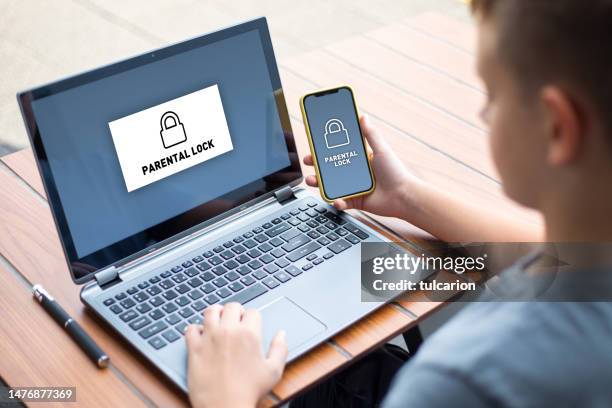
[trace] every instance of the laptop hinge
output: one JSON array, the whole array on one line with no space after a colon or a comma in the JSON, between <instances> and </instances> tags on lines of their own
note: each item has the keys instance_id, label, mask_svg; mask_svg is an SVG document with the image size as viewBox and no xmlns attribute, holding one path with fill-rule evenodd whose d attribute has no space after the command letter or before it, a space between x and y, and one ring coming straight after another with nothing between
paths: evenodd
<instances>
[{"instance_id":1,"label":"laptop hinge","mask_svg":"<svg viewBox=\"0 0 612 408\"><path fill-rule=\"evenodd\" d=\"M100 287L106 286L114 281L119 281L120 279L119 275L118 270L115 266L111 266L98 272L94 275L97 282Z\"/></svg>"},{"instance_id":2,"label":"laptop hinge","mask_svg":"<svg viewBox=\"0 0 612 408\"><path fill-rule=\"evenodd\" d=\"M283 203L291 200L296 198L293 190L290 186L286 186L281 189L274 192L274 195L279 203Z\"/></svg>"}]
</instances>

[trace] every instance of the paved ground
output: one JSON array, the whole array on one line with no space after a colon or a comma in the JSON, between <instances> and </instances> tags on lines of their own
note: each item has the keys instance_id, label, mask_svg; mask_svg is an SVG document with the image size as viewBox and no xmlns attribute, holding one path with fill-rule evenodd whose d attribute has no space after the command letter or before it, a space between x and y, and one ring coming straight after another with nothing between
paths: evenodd
<instances>
[{"instance_id":1,"label":"paved ground","mask_svg":"<svg viewBox=\"0 0 612 408\"><path fill-rule=\"evenodd\" d=\"M268 0L18 0L0 0L0 58L2 62L0 88L0 155L25 147L28 142L15 98L15 92L120 59L250 18L263 15L268 17L276 53L279 58L313 49L351 35L369 30L429 10L441 11L462 19L468 19L465 5L456 0L316 0L302 1Z\"/></svg>"}]
</instances>

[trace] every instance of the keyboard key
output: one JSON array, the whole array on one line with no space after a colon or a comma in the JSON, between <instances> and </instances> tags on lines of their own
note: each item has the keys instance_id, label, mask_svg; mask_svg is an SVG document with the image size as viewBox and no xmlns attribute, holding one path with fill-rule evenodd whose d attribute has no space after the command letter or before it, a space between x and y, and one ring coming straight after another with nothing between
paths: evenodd
<instances>
[{"instance_id":1,"label":"keyboard key","mask_svg":"<svg viewBox=\"0 0 612 408\"><path fill-rule=\"evenodd\" d=\"M255 241L251 239L249 239L243 243L244 247L250 249L258 245L259 244Z\"/></svg>"},{"instance_id":2,"label":"keyboard key","mask_svg":"<svg viewBox=\"0 0 612 408\"><path fill-rule=\"evenodd\" d=\"M277 280L272 277L268 277L262 281L268 288L272 289L280 285L280 284Z\"/></svg>"},{"instance_id":3,"label":"keyboard key","mask_svg":"<svg viewBox=\"0 0 612 408\"><path fill-rule=\"evenodd\" d=\"M228 284L228 281L222 277L218 277L217 279L213 280L213 284L219 288L224 286Z\"/></svg>"},{"instance_id":4,"label":"keyboard key","mask_svg":"<svg viewBox=\"0 0 612 408\"><path fill-rule=\"evenodd\" d=\"M290 252L309 242L310 242L310 240L306 235L302 234L300 234L289 241L281 247L281 248L287 252Z\"/></svg>"},{"instance_id":5,"label":"keyboard key","mask_svg":"<svg viewBox=\"0 0 612 408\"><path fill-rule=\"evenodd\" d=\"M361 242L360 239L355 236L351 234L350 234L346 236L345 239L353 244L357 244Z\"/></svg>"},{"instance_id":6,"label":"keyboard key","mask_svg":"<svg viewBox=\"0 0 612 408\"><path fill-rule=\"evenodd\" d=\"M263 253L271 251L274 247L267 242L262 244L258 247L256 248Z\"/></svg>"},{"instance_id":7,"label":"keyboard key","mask_svg":"<svg viewBox=\"0 0 612 408\"><path fill-rule=\"evenodd\" d=\"M264 234L259 234L254 238L258 243L262 243L270 238Z\"/></svg>"},{"instance_id":8,"label":"keyboard key","mask_svg":"<svg viewBox=\"0 0 612 408\"><path fill-rule=\"evenodd\" d=\"M178 312L180 316L184 317L182 318L187 318L191 316L195 313L193 310L193 309L187 307L182 309Z\"/></svg>"},{"instance_id":9,"label":"keyboard key","mask_svg":"<svg viewBox=\"0 0 612 408\"><path fill-rule=\"evenodd\" d=\"M257 249L252 249L247 252L247 254L252 257L250 258L255 258L259 257L262 253Z\"/></svg>"},{"instance_id":10,"label":"keyboard key","mask_svg":"<svg viewBox=\"0 0 612 408\"><path fill-rule=\"evenodd\" d=\"M249 262L251 259L250 257L245 254L242 254L238 256L237 255L236 259L240 264L244 264Z\"/></svg>"},{"instance_id":11,"label":"keyboard key","mask_svg":"<svg viewBox=\"0 0 612 408\"><path fill-rule=\"evenodd\" d=\"M192 324L201 325L203 322L203 316L199 315L195 315L191 317L186 321L190 324Z\"/></svg>"},{"instance_id":12,"label":"keyboard key","mask_svg":"<svg viewBox=\"0 0 612 408\"><path fill-rule=\"evenodd\" d=\"M139 332L139 335L145 339L147 339L152 336L168 328L168 325L163 321L158 321L153 324L143 329Z\"/></svg>"},{"instance_id":13,"label":"keyboard key","mask_svg":"<svg viewBox=\"0 0 612 408\"><path fill-rule=\"evenodd\" d=\"M162 334L162 337L170 343L171 343L179 339L180 339L181 336L174 330L171 329L166 331Z\"/></svg>"},{"instance_id":14,"label":"keyboard key","mask_svg":"<svg viewBox=\"0 0 612 408\"><path fill-rule=\"evenodd\" d=\"M244 304L250 301L267 292L267 290L264 286L259 283L256 283L246 289L223 301L225 303L236 302L242 304Z\"/></svg>"},{"instance_id":15,"label":"keyboard key","mask_svg":"<svg viewBox=\"0 0 612 408\"><path fill-rule=\"evenodd\" d=\"M252 230L254 234L258 234L262 232L264 230L260 227L256 228Z\"/></svg>"},{"instance_id":16,"label":"keyboard key","mask_svg":"<svg viewBox=\"0 0 612 408\"><path fill-rule=\"evenodd\" d=\"M347 222L344 226L344 228L361 239L366 239L370 236L369 235L350 222Z\"/></svg>"},{"instance_id":17,"label":"keyboard key","mask_svg":"<svg viewBox=\"0 0 612 408\"><path fill-rule=\"evenodd\" d=\"M179 296L175 301L179 306L183 307L190 303L190 300L185 296Z\"/></svg>"},{"instance_id":18,"label":"keyboard key","mask_svg":"<svg viewBox=\"0 0 612 408\"><path fill-rule=\"evenodd\" d=\"M264 224L261 226L265 229L268 229L272 227L273 226L272 223L268 222Z\"/></svg>"},{"instance_id":19,"label":"keyboard key","mask_svg":"<svg viewBox=\"0 0 612 408\"><path fill-rule=\"evenodd\" d=\"M195 263L199 263L203 261L204 259L203 257L198 255L198 256L195 257L191 260Z\"/></svg>"},{"instance_id":20,"label":"keyboard key","mask_svg":"<svg viewBox=\"0 0 612 408\"><path fill-rule=\"evenodd\" d=\"M281 238L285 240L286 241L288 241L297 236L301 234L300 233L299 230L295 229L292 229L288 231L281 235Z\"/></svg>"},{"instance_id":21,"label":"keyboard key","mask_svg":"<svg viewBox=\"0 0 612 408\"><path fill-rule=\"evenodd\" d=\"M317 259L317 254L313 254L309 255L306 259L309 261L311 261L315 259L316 257Z\"/></svg>"},{"instance_id":22,"label":"keyboard key","mask_svg":"<svg viewBox=\"0 0 612 408\"><path fill-rule=\"evenodd\" d=\"M237 237L233 239L234 243L238 244L239 243L244 241L244 238L240 236Z\"/></svg>"},{"instance_id":23,"label":"keyboard key","mask_svg":"<svg viewBox=\"0 0 612 408\"><path fill-rule=\"evenodd\" d=\"M151 278L150 277L149 282L152 284L158 283L161 280L160 277L156 276Z\"/></svg>"},{"instance_id":24,"label":"keyboard key","mask_svg":"<svg viewBox=\"0 0 612 408\"><path fill-rule=\"evenodd\" d=\"M290 224L284 223L280 223L271 228L264 233L270 237L274 237L285 232L291 228ZM280 218L279 221L280 222Z\"/></svg>"},{"instance_id":25,"label":"keyboard key","mask_svg":"<svg viewBox=\"0 0 612 408\"><path fill-rule=\"evenodd\" d=\"M318 212L317 212L313 209L311 209L305 212L308 216L313 217L314 217L318 216Z\"/></svg>"},{"instance_id":26,"label":"keyboard key","mask_svg":"<svg viewBox=\"0 0 612 408\"><path fill-rule=\"evenodd\" d=\"M128 298L120 302L120 304L124 309L128 309L132 307L136 304L132 299Z\"/></svg>"},{"instance_id":27,"label":"keyboard key","mask_svg":"<svg viewBox=\"0 0 612 408\"><path fill-rule=\"evenodd\" d=\"M284 268L290 264L290 262L283 258L282 259L278 259L275 263L277 265L281 268Z\"/></svg>"},{"instance_id":28,"label":"keyboard key","mask_svg":"<svg viewBox=\"0 0 612 408\"><path fill-rule=\"evenodd\" d=\"M326 235L326 239L327 238L331 241L335 241L339 239L340 238L336 233L332 232L330 232L330 233Z\"/></svg>"},{"instance_id":29,"label":"keyboard key","mask_svg":"<svg viewBox=\"0 0 612 408\"><path fill-rule=\"evenodd\" d=\"M152 319L154 320L158 320L164 317L166 315L159 309L154 309L153 311L149 312L148 316Z\"/></svg>"},{"instance_id":30,"label":"keyboard key","mask_svg":"<svg viewBox=\"0 0 612 408\"><path fill-rule=\"evenodd\" d=\"M215 256L209 259L209 263L214 266L221 264L223 261L223 259L219 256Z\"/></svg>"},{"instance_id":31,"label":"keyboard key","mask_svg":"<svg viewBox=\"0 0 612 408\"><path fill-rule=\"evenodd\" d=\"M178 310L178 308L176 304L170 302L162 306L162 310L167 313L169 314L174 312Z\"/></svg>"},{"instance_id":32,"label":"keyboard key","mask_svg":"<svg viewBox=\"0 0 612 408\"><path fill-rule=\"evenodd\" d=\"M285 255L286 252L281 248L278 248L269 253L272 255L276 258L279 258Z\"/></svg>"},{"instance_id":33,"label":"keyboard key","mask_svg":"<svg viewBox=\"0 0 612 408\"><path fill-rule=\"evenodd\" d=\"M272 276L274 276L277 280L278 280L283 283L286 282L291 279L291 276L287 273L285 271L281 271Z\"/></svg>"},{"instance_id":34,"label":"keyboard key","mask_svg":"<svg viewBox=\"0 0 612 408\"><path fill-rule=\"evenodd\" d=\"M213 294L210 294L206 296L205 295L204 299L207 303L211 305L216 303L220 300L217 296Z\"/></svg>"},{"instance_id":35,"label":"keyboard key","mask_svg":"<svg viewBox=\"0 0 612 408\"><path fill-rule=\"evenodd\" d=\"M240 278L240 276L238 273L234 271L231 271L224 275L224 278L231 282L232 281L234 281Z\"/></svg>"},{"instance_id":36,"label":"keyboard key","mask_svg":"<svg viewBox=\"0 0 612 408\"><path fill-rule=\"evenodd\" d=\"M206 302L205 302L202 300L198 300L191 305L193 309L199 312L200 312L206 308L207 306Z\"/></svg>"},{"instance_id":37,"label":"keyboard key","mask_svg":"<svg viewBox=\"0 0 612 408\"><path fill-rule=\"evenodd\" d=\"M285 269L286 272L295 277L296 276L300 275L302 272L302 270L301 270L294 265L291 265L286 268Z\"/></svg>"},{"instance_id":38,"label":"keyboard key","mask_svg":"<svg viewBox=\"0 0 612 408\"><path fill-rule=\"evenodd\" d=\"M313 268L313 264L307 263L309 264L305 264L302 268L304 271L310 270L309 269Z\"/></svg>"},{"instance_id":39,"label":"keyboard key","mask_svg":"<svg viewBox=\"0 0 612 408\"><path fill-rule=\"evenodd\" d=\"M316 265L320 264L320 263L324 262L324 259L322 258L316 258L318 259L314 259L313 264Z\"/></svg>"},{"instance_id":40,"label":"keyboard key","mask_svg":"<svg viewBox=\"0 0 612 408\"><path fill-rule=\"evenodd\" d=\"M207 251L203 253L203 255L205 258L209 258L213 256L215 254L211 251Z\"/></svg>"},{"instance_id":41,"label":"keyboard key","mask_svg":"<svg viewBox=\"0 0 612 408\"><path fill-rule=\"evenodd\" d=\"M186 282L192 287L195 288L201 286L204 282L200 279L196 277L195 277L191 279Z\"/></svg>"},{"instance_id":42,"label":"keyboard key","mask_svg":"<svg viewBox=\"0 0 612 408\"><path fill-rule=\"evenodd\" d=\"M112 313L118 314L122 312L123 310L122 308L115 304L110 307L110 310L114 312Z\"/></svg>"},{"instance_id":43,"label":"keyboard key","mask_svg":"<svg viewBox=\"0 0 612 408\"><path fill-rule=\"evenodd\" d=\"M139 314L135 311L133 310L129 310L123 313L119 316L122 321L127 322L137 317L138 315Z\"/></svg>"},{"instance_id":44,"label":"keyboard key","mask_svg":"<svg viewBox=\"0 0 612 408\"><path fill-rule=\"evenodd\" d=\"M312 208L317 206L317 203L313 201L309 201L308 200L307 205Z\"/></svg>"},{"instance_id":45,"label":"keyboard key","mask_svg":"<svg viewBox=\"0 0 612 408\"><path fill-rule=\"evenodd\" d=\"M229 270L233 269L239 266L239 263L233 259L223 264L224 267Z\"/></svg>"},{"instance_id":46,"label":"keyboard key","mask_svg":"<svg viewBox=\"0 0 612 408\"><path fill-rule=\"evenodd\" d=\"M149 340L149 344L155 348L157 350L167 345L167 343L159 337L157 336Z\"/></svg>"},{"instance_id":47,"label":"keyboard key","mask_svg":"<svg viewBox=\"0 0 612 408\"><path fill-rule=\"evenodd\" d=\"M238 282L233 282L228 286L232 291L237 292L245 288L244 287L244 286Z\"/></svg>"},{"instance_id":48,"label":"keyboard key","mask_svg":"<svg viewBox=\"0 0 612 408\"><path fill-rule=\"evenodd\" d=\"M175 328L179 333L184 334L189 324L185 322L183 322L175 326Z\"/></svg>"},{"instance_id":49,"label":"keyboard key","mask_svg":"<svg viewBox=\"0 0 612 408\"><path fill-rule=\"evenodd\" d=\"M171 272L170 271L166 271L159 275L163 278L167 278L171 276Z\"/></svg>"},{"instance_id":50,"label":"keyboard key","mask_svg":"<svg viewBox=\"0 0 612 408\"><path fill-rule=\"evenodd\" d=\"M161 295L167 300L171 300L177 297L178 295L172 288Z\"/></svg>"},{"instance_id":51,"label":"keyboard key","mask_svg":"<svg viewBox=\"0 0 612 408\"><path fill-rule=\"evenodd\" d=\"M248 239L249 238L253 237L253 233L251 232L246 232L248 233L244 233L243 236L243 237Z\"/></svg>"},{"instance_id":52,"label":"keyboard key","mask_svg":"<svg viewBox=\"0 0 612 408\"><path fill-rule=\"evenodd\" d=\"M312 228L313 228L313 229L318 227L319 225L316 221L312 220L310 220L305 224L307 225Z\"/></svg>"},{"instance_id":53,"label":"keyboard key","mask_svg":"<svg viewBox=\"0 0 612 408\"><path fill-rule=\"evenodd\" d=\"M291 210L290 213L290 214L295 215L296 215L300 213L299 209L293 209L295 210Z\"/></svg>"},{"instance_id":54,"label":"keyboard key","mask_svg":"<svg viewBox=\"0 0 612 408\"><path fill-rule=\"evenodd\" d=\"M288 254L286 258L290 261L294 262L300 259L321 248L321 246L316 242L311 242L306 245L301 247L294 251Z\"/></svg>"},{"instance_id":55,"label":"keyboard key","mask_svg":"<svg viewBox=\"0 0 612 408\"><path fill-rule=\"evenodd\" d=\"M256 280L251 276L246 276L242 278L241 277L240 281L243 285L248 286L249 286L256 282Z\"/></svg>"},{"instance_id":56,"label":"keyboard key","mask_svg":"<svg viewBox=\"0 0 612 408\"><path fill-rule=\"evenodd\" d=\"M138 292L139 289L136 287L132 287L128 289L127 292L130 295L132 295Z\"/></svg>"},{"instance_id":57,"label":"keyboard key","mask_svg":"<svg viewBox=\"0 0 612 408\"><path fill-rule=\"evenodd\" d=\"M115 303L115 300L111 298L107 298L109 299L104 300L103 304L106 306L109 306Z\"/></svg>"},{"instance_id":58,"label":"keyboard key","mask_svg":"<svg viewBox=\"0 0 612 408\"><path fill-rule=\"evenodd\" d=\"M297 217L300 221L305 222L309 220L311 218L306 214L302 213L298 215L297 216Z\"/></svg>"},{"instance_id":59,"label":"keyboard key","mask_svg":"<svg viewBox=\"0 0 612 408\"><path fill-rule=\"evenodd\" d=\"M205 294L208 294L216 290L215 286L209 283L207 283L201 287L201 290L204 291Z\"/></svg>"},{"instance_id":60,"label":"keyboard key","mask_svg":"<svg viewBox=\"0 0 612 408\"><path fill-rule=\"evenodd\" d=\"M213 250L215 253L219 253L224 251L224 247L222 246L218 246L213 249Z\"/></svg>"},{"instance_id":61,"label":"keyboard key","mask_svg":"<svg viewBox=\"0 0 612 408\"><path fill-rule=\"evenodd\" d=\"M327 212L323 215L326 217L333 222L334 222L337 224L342 225L346 223L346 221L339 216L331 212Z\"/></svg>"},{"instance_id":62,"label":"keyboard key","mask_svg":"<svg viewBox=\"0 0 612 408\"><path fill-rule=\"evenodd\" d=\"M307 234L310 238L315 239L319 238L320 236L321 235L317 232L313 230L313 231L308 232Z\"/></svg>"},{"instance_id":63,"label":"keyboard key","mask_svg":"<svg viewBox=\"0 0 612 408\"><path fill-rule=\"evenodd\" d=\"M255 271L252 276L253 276L259 280L266 278L269 275L262 269Z\"/></svg>"},{"instance_id":64,"label":"keyboard key","mask_svg":"<svg viewBox=\"0 0 612 408\"><path fill-rule=\"evenodd\" d=\"M136 306L136 310L140 313L143 314L148 312L152 309L150 305L146 303L144 303Z\"/></svg>"},{"instance_id":65,"label":"keyboard key","mask_svg":"<svg viewBox=\"0 0 612 408\"><path fill-rule=\"evenodd\" d=\"M190 286L188 286L188 285L184 283L179 285L174 289L180 294L183 294L191 290Z\"/></svg>"},{"instance_id":66,"label":"keyboard key","mask_svg":"<svg viewBox=\"0 0 612 408\"><path fill-rule=\"evenodd\" d=\"M325 246L330 244L331 242L328 238L324 237L322 237L317 240L321 245Z\"/></svg>"},{"instance_id":67,"label":"keyboard key","mask_svg":"<svg viewBox=\"0 0 612 408\"><path fill-rule=\"evenodd\" d=\"M210 264L206 262L203 262L199 264L198 263L197 268L201 271L206 271L211 268L211 266Z\"/></svg>"},{"instance_id":68,"label":"keyboard key","mask_svg":"<svg viewBox=\"0 0 612 408\"><path fill-rule=\"evenodd\" d=\"M161 296L157 296L150 300L150 304L154 306L155 307L157 307L165 303L165 300L160 297Z\"/></svg>"},{"instance_id":69,"label":"keyboard key","mask_svg":"<svg viewBox=\"0 0 612 408\"><path fill-rule=\"evenodd\" d=\"M235 253L233 251L227 250L219 254L226 260L228 260L234 257L235 255Z\"/></svg>"},{"instance_id":70,"label":"keyboard key","mask_svg":"<svg viewBox=\"0 0 612 408\"><path fill-rule=\"evenodd\" d=\"M131 322L129 326L134 330L139 330L141 329L152 322L147 316L142 316L137 319Z\"/></svg>"},{"instance_id":71,"label":"keyboard key","mask_svg":"<svg viewBox=\"0 0 612 408\"><path fill-rule=\"evenodd\" d=\"M215 275L219 276L224 275L227 271L227 269L222 266L218 266L214 268L213 267L212 271Z\"/></svg>"},{"instance_id":72,"label":"keyboard key","mask_svg":"<svg viewBox=\"0 0 612 408\"><path fill-rule=\"evenodd\" d=\"M352 246L345 240L343 239L340 239L327 247L328 249L336 254L337 254L347 249Z\"/></svg>"},{"instance_id":73,"label":"keyboard key","mask_svg":"<svg viewBox=\"0 0 612 408\"><path fill-rule=\"evenodd\" d=\"M181 320L181 318L176 314L172 314L168 316L163 320L172 325L174 325L180 322Z\"/></svg>"},{"instance_id":74,"label":"keyboard key","mask_svg":"<svg viewBox=\"0 0 612 408\"><path fill-rule=\"evenodd\" d=\"M149 299L149 297L145 292L141 291L134 295L133 297L136 301L140 303L148 299Z\"/></svg>"},{"instance_id":75,"label":"keyboard key","mask_svg":"<svg viewBox=\"0 0 612 408\"><path fill-rule=\"evenodd\" d=\"M317 211L320 214L322 214L326 212L327 211L326 208L325 208L321 206L318 206L314 208L316 212Z\"/></svg>"},{"instance_id":76,"label":"keyboard key","mask_svg":"<svg viewBox=\"0 0 612 408\"><path fill-rule=\"evenodd\" d=\"M160 282L159 286L165 290L169 289L174 286L175 286L175 284L172 280L168 279L164 280L165 281ZM150 292L149 289L148 292Z\"/></svg>"},{"instance_id":77,"label":"keyboard key","mask_svg":"<svg viewBox=\"0 0 612 408\"><path fill-rule=\"evenodd\" d=\"M349 232L342 228L339 228L334 231L338 236L344 236L348 234L348 233Z\"/></svg>"},{"instance_id":78,"label":"keyboard key","mask_svg":"<svg viewBox=\"0 0 612 408\"><path fill-rule=\"evenodd\" d=\"M209 272L205 272L205 273L201 275L201 278L206 282L208 282L215 278L215 275L213 273Z\"/></svg>"},{"instance_id":79,"label":"keyboard key","mask_svg":"<svg viewBox=\"0 0 612 408\"><path fill-rule=\"evenodd\" d=\"M188 295L189 297L194 300L198 299L204 296L204 295L200 290L196 289L195 289L188 293Z\"/></svg>"},{"instance_id":80,"label":"keyboard key","mask_svg":"<svg viewBox=\"0 0 612 408\"><path fill-rule=\"evenodd\" d=\"M230 247L234 246L234 243L232 241L228 241L226 242L222 245L226 248L230 248Z\"/></svg>"},{"instance_id":81,"label":"keyboard key","mask_svg":"<svg viewBox=\"0 0 612 408\"><path fill-rule=\"evenodd\" d=\"M126 294L122 292L122 293L117 294L114 298L120 301L126 299L127 295Z\"/></svg>"},{"instance_id":82,"label":"keyboard key","mask_svg":"<svg viewBox=\"0 0 612 408\"><path fill-rule=\"evenodd\" d=\"M216 292L217 295L222 298L226 298L232 294L232 292L227 288L222 288Z\"/></svg>"},{"instance_id":83,"label":"keyboard key","mask_svg":"<svg viewBox=\"0 0 612 408\"><path fill-rule=\"evenodd\" d=\"M273 265L267 265L263 268L266 272L270 274L274 273L279 270L279 267L275 265L271 264Z\"/></svg>"},{"instance_id":84,"label":"keyboard key","mask_svg":"<svg viewBox=\"0 0 612 408\"><path fill-rule=\"evenodd\" d=\"M189 277L193 277L199 274L199 272L197 269L193 268L190 268L185 271L185 275L187 275Z\"/></svg>"},{"instance_id":85,"label":"keyboard key","mask_svg":"<svg viewBox=\"0 0 612 408\"><path fill-rule=\"evenodd\" d=\"M247 264L251 269L257 269L264 265L260 261L256 259L255 259L253 260Z\"/></svg>"},{"instance_id":86,"label":"keyboard key","mask_svg":"<svg viewBox=\"0 0 612 408\"><path fill-rule=\"evenodd\" d=\"M278 224L282 222L283 221L279 218L276 218L271 221L273 225L274 224Z\"/></svg>"},{"instance_id":87,"label":"keyboard key","mask_svg":"<svg viewBox=\"0 0 612 408\"><path fill-rule=\"evenodd\" d=\"M283 245L285 243L280 237L276 237L267 242L276 247Z\"/></svg>"},{"instance_id":88,"label":"keyboard key","mask_svg":"<svg viewBox=\"0 0 612 408\"><path fill-rule=\"evenodd\" d=\"M186 280L187 280L187 276L182 273L179 273L172 277L172 278L176 283L180 283Z\"/></svg>"},{"instance_id":89,"label":"keyboard key","mask_svg":"<svg viewBox=\"0 0 612 408\"><path fill-rule=\"evenodd\" d=\"M172 268L171 267L171 271L174 273L177 273L181 271L183 268L180 266L176 266Z\"/></svg>"},{"instance_id":90,"label":"keyboard key","mask_svg":"<svg viewBox=\"0 0 612 408\"><path fill-rule=\"evenodd\" d=\"M291 225L296 226L300 225L301 223L301 221L296 218L293 218L288 221Z\"/></svg>"},{"instance_id":91,"label":"keyboard key","mask_svg":"<svg viewBox=\"0 0 612 408\"><path fill-rule=\"evenodd\" d=\"M187 268L193 265L194 264L190 261L186 261L182 263L182 266L185 268Z\"/></svg>"},{"instance_id":92,"label":"keyboard key","mask_svg":"<svg viewBox=\"0 0 612 408\"><path fill-rule=\"evenodd\" d=\"M239 267L235 270L241 275L244 276L250 273L252 269L250 268L246 265L243 265Z\"/></svg>"},{"instance_id":93,"label":"keyboard key","mask_svg":"<svg viewBox=\"0 0 612 408\"><path fill-rule=\"evenodd\" d=\"M329 233L327 232L331 232L327 228L323 226L320 226L316 228L316 230L317 232L323 235Z\"/></svg>"},{"instance_id":94,"label":"keyboard key","mask_svg":"<svg viewBox=\"0 0 612 408\"><path fill-rule=\"evenodd\" d=\"M284 220L286 220L290 218L291 216L290 214L286 213L282 215L281 214L281 218Z\"/></svg>"},{"instance_id":95,"label":"keyboard key","mask_svg":"<svg viewBox=\"0 0 612 408\"><path fill-rule=\"evenodd\" d=\"M334 254L330 252L328 253L327 253L323 255L324 259L329 259L334 256Z\"/></svg>"},{"instance_id":96,"label":"keyboard key","mask_svg":"<svg viewBox=\"0 0 612 408\"><path fill-rule=\"evenodd\" d=\"M137 285L139 289L145 289L150 286L148 282L142 282Z\"/></svg>"},{"instance_id":97,"label":"keyboard key","mask_svg":"<svg viewBox=\"0 0 612 408\"><path fill-rule=\"evenodd\" d=\"M246 248L242 245L237 245L233 247L232 250L235 254L240 254L246 251Z\"/></svg>"}]
</instances>

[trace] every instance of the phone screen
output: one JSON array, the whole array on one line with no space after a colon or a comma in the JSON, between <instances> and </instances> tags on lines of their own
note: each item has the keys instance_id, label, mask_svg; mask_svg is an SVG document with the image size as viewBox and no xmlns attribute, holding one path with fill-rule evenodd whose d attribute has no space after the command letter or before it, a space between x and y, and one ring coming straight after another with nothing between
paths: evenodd
<instances>
[{"instance_id":1,"label":"phone screen","mask_svg":"<svg viewBox=\"0 0 612 408\"><path fill-rule=\"evenodd\" d=\"M305 96L303 103L305 114L307 119L319 171L321 184L326 197L331 200L366 192L372 189L373 181L362 135L352 92L349 88L344 87Z\"/></svg>"}]
</instances>

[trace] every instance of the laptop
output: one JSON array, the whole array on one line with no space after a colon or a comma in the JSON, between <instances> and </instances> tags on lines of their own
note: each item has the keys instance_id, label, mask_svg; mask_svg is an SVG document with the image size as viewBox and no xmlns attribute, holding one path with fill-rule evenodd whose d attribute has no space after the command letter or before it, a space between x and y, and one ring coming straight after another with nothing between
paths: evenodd
<instances>
[{"instance_id":1,"label":"laptop","mask_svg":"<svg viewBox=\"0 0 612 408\"><path fill-rule=\"evenodd\" d=\"M17 94L73 282L82 286L80 297L85 304L182 390L187 391L185 329L190 324L202 324L202 311L211 304L237 302L262 312L264 348L279 329L286 330L291 361L381 306L381 302L361 302L360 243L385 241L384 237L346 213L341 213L299 186L303 178L266 20L260 18Z\"/></svg>"}]
</instances>

